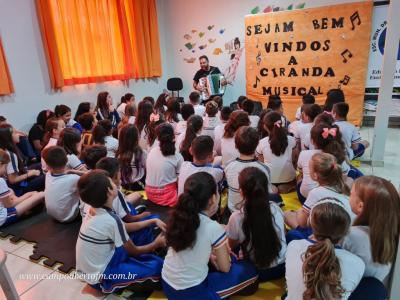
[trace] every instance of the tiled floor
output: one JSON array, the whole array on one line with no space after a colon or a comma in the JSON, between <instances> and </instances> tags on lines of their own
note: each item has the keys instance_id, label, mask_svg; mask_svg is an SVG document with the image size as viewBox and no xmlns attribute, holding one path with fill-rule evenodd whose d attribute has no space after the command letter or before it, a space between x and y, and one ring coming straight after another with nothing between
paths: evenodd
<instances>
[{"instance_id":1,"label":"tiled floor","mask_svg":"<svg viewBox=\"0 0 400 300\"><path fill-rule=\"evenodd\" d=\"M29 260L32 250L33 245L25 242L21 242L17 244L12 244L9 240L0 240L0 246L7 254L7 260L6 264L21 299L26 299L33 300L38 299L42 300L58 298L59 299L122 299L113 295L107 297L97 293L82 282L76 279L72 280L64 279L60 280L35 278L30 280L21 278L21 274L37 274L41 276L54 275L59 273L44 266L41 262L35 263ZM400 187L400 129L389 129L385 155L385 167L371 167L370 165L362 163L361 170L367 175L372 174L384 177L392 181L396 187ZM363 128L361 131L363 138L371 141L373 134L373 128ZM6 299L1 289L0 288L0 299ZM369 158L370 153L368 150L364 157L365 159Z\"/></svg>"}]
</instances>

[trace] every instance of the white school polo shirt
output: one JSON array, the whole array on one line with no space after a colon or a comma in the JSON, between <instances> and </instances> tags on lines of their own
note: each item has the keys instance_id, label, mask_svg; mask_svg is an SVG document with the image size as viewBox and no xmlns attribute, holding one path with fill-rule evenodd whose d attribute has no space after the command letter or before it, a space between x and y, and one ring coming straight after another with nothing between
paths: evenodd
<instances>
[{"instance_id":1,"label":"white school polo shirt","mask_svg":"<svg viewBox=\"0 0 400 300\"><path fill-rule=\"evenodd\" d=\"M254 128L258 128L258 124L260 120L260 117L256 115L249 115L250 125L250 126Z\"/></svg>"},{"instance_id":2,"label":"white school polo shirt","mask_svg":"<svg viewBox=\"0 0 400 300\"><path fill-rule=\"evenodd\" d=\"M270 168L271 174L271 180L273 184L286 183L290 182L294 180L296 176L296 172L293 165L292 159L292 155L293 149L296 145L296 141L293 137L288 135L288 145L284 153L277 157L272 151L270 146L269 137L266 137L260 140L259 144L256 150L256 155L263 155L264 163Z\"/></svg>"},{"instance_id":3,"label":"white school polo shirt","mask_svg":"<svg viewBox=\"0 0 400 300\"><path fill-rule=\"evenodd\" d=\"M74 169L76 170L80 168L83 164L79 158L74 154L67 154L67 159L68 159L66 167L68 169Z\"/></svg>"},{"instance_id":4,"label":"white school polo shirt","mask_svg":"<svg viewBox=\"0 0 400 300\"><path fill-rule=\"evenodd\" d=\"M7 208L5 208L3 203L2 199L6 198L12 195L12 191L11 190L4 179L0 177L0 226L4 224L7 218Z\"/></svg>"},{"instance_id":5,"label":"white school polo shirt","mask_svg":"<svg viewBox=\"0 0 400 300\"><path fill-rule=\"evenodd\" d=\"M217 125L214 130L214 151L219 155L221 155L221 141L223 137L226 123L222 123L224 124Z\"/></svg>"},{"instance_id":6,"label":"white school polo shirt","mask_svg":"<svg viewBox=\"0 0 400 300\"><path fill-rule=\"evenodd\" d=\"M307 198L302 207L308 214L310 214L311 210L315 205L316 203L325 198L333 198L338 200L343 204L351 219L353 222L356 216L352 211L349 200L349 196L344 195L339 193L333 189L329 187L322 186L318 186L310 191L308 194Z\"/></svg>"},{"instance_id":7,"label":"white school polo shirt","mask_svg":"<svg viewBox=\"0 0 400 300\"><path fill-rule=\"evenodd\" d=\"M209 136L214 139L214 131L217 126L221 124L221 122L219 118L217 117L210 117L207 116L203 117L203 124L202 135L205 135Z\"/></svg>"},{"instance_id":8,"label":"white school polo shirt","mask_svg":"<svg viewBox=\"0 0 400 300\"><path fill-rule=\"evenodd\" d=\"M314 124L312 123L301 123L297 125L297 128L295 132L294 133L296 139L299 140L300 140L301 146L301 150L306 150L306 145L309 144L307 137L309 135Z\"/></svg>"},{"instance_id":9,"label":"white school polo shirt","mask_svg":"<svg viewBox=\"0 0 400 300\"><path fill-rule=\"evenodd\" d=\"M6 170L6 174L8 175L16 173L17 174L19 173L18 162L18 158L16 154L7 150L6 151L10 158L10 162L7 165Z\"/></svg>"},{"instance_id":10,"label":"white school polo shirt","mask_svg":"<svg viewBox=\"0 0 400 300\"><path fill-rule=\"evenodd\" d=\"M351 149L352 143L357 143L361 142L361 136L358 129L352 124L346 121L336 121L335 123L339 128L342 135L342 139L345 145L347 154L350 160L354 158L354 154L352 147Z\"/></svg>"},{"instance_id":11,"label":"white school polo shirt","mask_svg":"<svg viewBox=\"0 0 400 300\"><path fill-rule=\"evenodd\" d=\"M222 168L209 164L203 165L196 165L195 163L187 161L184 161L181 167L179 172L178 185L178 196L183 193L184 189L184 185L187 179L187 178L196 173L202 172L206 172L213 176L214 179L217 185L217 189L219 187L220 189L224 176L224 172Z\"/></svg>"},{"instance_id":12,"label":"white school polo shirt","mask_svg":"<svg viewBox=\"0 0 400 300\"><path fill-rule=\"evenodd\" d=\"M105 146L107 150L107 157L110 157L115 158L116 153L118 149L118 140L111 136L107 136L104 138L105 142Z\"/></svg>"},{"instance_id":13,"label":"white school polo shirt","mask_svg":"<svg viewBox=\"0 0 400 300\"><path fill-rule=\"evenodd\" d=\"M95 284L99 282L99 278L95 278L94 274L102 274L111 260L116 247L121 247L129 240L129 236L126 231L122 221L110 208L96 208L96 214L93 216L88 214L83 220L78 237L76 247L76 268L78 272L91 275L85 277L85 281L90 284Z\"/></svg>"},{"instance_id":14,"label":"white school polo shirt","mask_svg":"<svg viewBox=\"0 0 400 300\"><path fill-rule=\"evenodd\" d=\"M361 258L364 262L366 266L364 274L364 277L374 277L386 284L388 280L388 276L391 270L391 263L385 265L373 261L372 256L371 244L370 237L370 230L368 226L351 226L348 235L344 239L342 245L343 248L356 255Z\"/></svg>"},{"instance_id":15,"label":"white school polo shirt","mask_svg":"<svg viewBox=\"0 0 400 300\"><path fill-rule=\"evenodd\" d=\"M235 143L235 139L234 137L230 138L224 138L224 136L221 140L221 148L222 162L222 166L226 166L230 161L234 160L240 156L240 154L236 147Z\"/></svg>"},{"instance_id":16,"label":"white school polo shirt","mask_svg":"<svg viewBox=\"0 0 400 300\"><path fill-rule=\"evenodd\" d=\"M131 210L122 192L118 190L118 194L117 196L114 200L112 205L113 207L114 212L122 219L128 214L132 211ZM90 205L82 201L81 200L80 207L80 213L83 219L86 215L91 207Z\"/></svg>"},{"instance_id":17,"label":"white school polo shirt","mask_svg":"<svg viewBox=\"0 0 400 300\"><path fill-rule=\"evenodd\" d=\"M204 106L200 104L195 104L197 105L193 105L194 111L196 116L197 115L198 115L202 117L204 116L206 110L205 106Z\"/></svg>"},{"instance_id":18,"label":"white school polo shirt","mask_svg":"<svg viewBox=\"0 0 400 300\"><path fill-rule=\"evenodd\" d=\"M41 151L41 153L43 153L45 149L49 148L47 147L56 146L58 141L58 140L54 138L50 138L48 143L46 145ZM41 164L43 172L46 173L47 171L47 166L43 157L42 155L41 160Z\"/></svg>"},{"instance_id":19,"label":"white school polo shirt","mask_svg":"<svg viewBox=\"0 0 400 300\"><path fill-rule=\"evenodd\" d=\"M225 174L228 186L228 207L232 212L238 210L241 202L242 198L239 191L239 184L238 180L239 174L243 169L250 167L255 167L259 169L267 175L268 181L268 188L269 192L272 192L270 171L268 167L264 164L256 159L250 160L242 160L238 158L228 163L228 164L225 168Z\"/></svg>"},{"instance_id":20,"label":"white school polo shirt","mask_svg":"<svg viewBox=\"0 0 400 300\"><path fill-rule=\"evenodd\" d=\"M284 216L283 212L279 206L273 202L270 201L269 204L270 204L271 214L273 218L274 227L281 244L281 249L279 253L277 258L273 261L269 267L270 268L274 267L285 262L286 248L287 247L285 233L285 229ZM232 239L243 243L246 237L243 231L242 225L243 225L244 214L243 210L239 210L232 213L232 215L230 216L228 224L226 228L227 236Z\"/></svg>"},{"instance_id":21,"label":"white school polo shirt","mask_svg":"<svg viewBox=\"0 0 400 300\"><path fill-rule=\"evenodd\" d=\"M146 166L146 185L153 187L160 187L160 188L172 183L177 182L179 171L184 160L181 154L176 150L175 155L164 156L161 152L160 146L158 146L151 149L147 157Z\"/></svg>"},{"instance_id":22,"label":"white school polo shirt","mask_svg":"<svg viewBox=\"0 0 400 300\"><path fill-rule=\"evenodd\" d=\"M286 256L286 282L288 294L287 295L286 300L296 300L303 299L303 294L305 290L302 267L303 267L303 255L309 246L311 246L314 242L304 239L302 240L294 240L288 244ZM365 266L362 260L357 256L343 249L339 249L335 248L335 254L338 259L341 271L341 286L345 289L345 293L341 299L343 300L347 299L357 286L362 278L364 272Z\"/></svg>"},{"instance_id":23,"label":"white school polo shirt","mask_svg":"<svg viewBox=\"0 0 400 300\"><path fill-rule=\"evenodd\" d=\"M77 184L80 177L74 174L66 174L52 175L49 171L46 175L45 186L45 203L48 214L60 222L66 222L71 221L76 218L79 212L79 204L80 198L78 193Z\"/></svg>"},{"instance_id":24,"label":"white school polo shirt","mask_svg":"<svg viewBox=\"0 0 400 300\"><path fill-rule=\"evenodd\" d=\"M226 234L222 226L205 215L199 213L200 223L196 233L196 240L193 246L178 252L169 247L168 252L165 258L162 273L162 278L171 286L177 290L185 289L199 285L208 276L208 264L212 250L222 245L227 239Z\"/></svg>"},{"instance_id":25,"label":"white school polo shirt","mask_svg":"<svg viewBox=\"0 0 400 300\"><path fill-rule=\"evenodd\" d=\"M309 192L309 191L318 186L318 183L311 179L310 172L309 163L313 155L317 153L321 153L323 151L319 150L304 150L300 152L300 153L297 164L297 168L301 170L303 175L301 184L300 189L301 194L305 197L307 197Z\"/></svg>"}]
</instances>

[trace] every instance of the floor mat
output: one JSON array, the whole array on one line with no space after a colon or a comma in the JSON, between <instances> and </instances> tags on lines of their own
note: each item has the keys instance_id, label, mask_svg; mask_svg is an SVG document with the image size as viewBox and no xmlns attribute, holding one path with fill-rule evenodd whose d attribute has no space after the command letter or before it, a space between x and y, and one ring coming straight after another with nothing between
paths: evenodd
<instances>
[{"instance_id":1,"label":"floor mat","mask_svg":"<svg viewBox=\"0 0 400 300\"><path fill-rule=\"evenodd\" d=\"M75 247L81 223L80 218L73 222L67 224L63 224L55 221L44 211L28 217L6 227L0 229L0 236L4 238L10 235L14 236L9 241L16 243L23 239L28 242L37 243L34 247L33 253L30 257L31 260L38 261L44 257L45 259L43 263L47 266L52 268L57 263L63 264L57 269L61 272L68 273L75 268L76 261L75 258Z\"/></svg>"}]
</instances>

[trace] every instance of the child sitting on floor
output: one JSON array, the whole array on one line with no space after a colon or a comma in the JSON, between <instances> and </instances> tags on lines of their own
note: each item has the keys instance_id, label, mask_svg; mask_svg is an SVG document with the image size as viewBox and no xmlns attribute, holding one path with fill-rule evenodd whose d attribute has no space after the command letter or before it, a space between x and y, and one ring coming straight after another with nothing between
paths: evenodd
<instances>
[{"instance_id":1,"label":"child sitting on floor","mask_svg":"<svg viewBox=\"0 0 400 300\"><path fill-rule=\"evenodd\" d=\"M89 146L93 144L93 138L92 131L93 127L97 124L97 119L92 115L94 114L89 112L82 114L79 118L79 122L81 125L83 129L82 136L82 146L83 150L86 146Z\"/></svg>"},{"instance_id":2,"label":"child sitting on floor","mask_svg":"<svg viewBox=\"0 0 400 300\"><path fill-rule=\"evenodd\" d=\"M335 123L339 128L341 132L343 141L346 147L347 154L350 160L355 158L360 157L364 154L365 150L369 145L368 141L362 140L362 139L358 130L355 126L347 121L347 115L349 111L349 106L346 102L341 102L334 105L332 113L335 120Z\"/></svg>"},{"instance_id":3,"label":"child sitting on floor","mask_svg":"<svg viewBox=\"0 0 400 300\"><path fill-rule=\"evenodd\" d=\"M176 148L179 149L179 150L183 157L185 161L192 161L193 159L192 155L191 155L189 150L192 142L196 137L202 134L203 122L203 118L197 115L193 115L188 119L187 124L186 132L178 136L176 142Z\"/></svg>"},{"instance_id":4,"label":"child sitting on floor","mask_svg":"<svg viewBox=\"0 0 400 300\"><path fill-rule=\"evenodd\" d=\"M65 124L63 120L58 118L53 117L55 118L50 118L46 123L45 129L44 144L45 145L42 150L41 156L42 156L41 160L41 164L43 172L46 173L47 171L47 167L44 159L43 158L43 153L46 148L57 145L58 140L61 133L64 129L65 128Z\"/></svg>"},{"instance_id":5,"label":"child sitting on floor","mask_svg":"<svg viewBox=\"0 0 400 300\"><path fill-rule=\"evenodd\" d=\"M29 192L20 197L15 196L13 192L7 185L6 181L2 178L6 173L6 168L10 161L10 157L6 151L0 149L0 228L16 222L17 222L19 217L20 217L37 205L43 202L44 198L44 192Z\"/></svg>"},{"instance_id":6,"label":"child sitting on floor","mask_svg":"<svg viewBox=\"0 0 400 300\"><path fill-rule=\"evenodd\" d=\"M184 191L180 196L176 207L167 225L166 241L169 247L162 271L162 283L164 292L168 299L219 299L228 297L252 285L257 289L257 272L251 264L243 260L231 262L228 249L226 234L223 227L215 221L210 219L216 212L218 208L218 201L216 197L217 187L213 176L205 172L200 172L192 175L185 181ZM210 260L217 271L210 271L208 265Z\"/></svg>"},{"instance_id":7,"label":"child sitting on floor","mask_svg":"<svg viewBox=\"0 0 400 300\"><path fill-rule=\"evenodd\" d=\"M314 125L314 120L318 115L322 113L320 106L316 104L304 104L302 107L302 121L295 129L290 126L290 130L293 134L296 139L299 151L302 150L313 149L310 140L310 133L311 129Z\"/></svg>"},{"instance_id":8,"label":"child sitting on floor","mask_svg":"<svg viewBox=\"0 0 400 300\"><path fill-rule=\"evenodd\" d=\"M180 168L184 160L182 156L176 148L175 145L175 135L172 125L165 123L160 125L156 129L157 137L159 142L159 146L152 148L147 156L146 165L147 174L146 175L146 186L145 188L148 199L156 204L164 206L174 206L177 201L177 182Z\"/></svg>"},{"instance_id":9,"label":"child sitting on floor","mask_svg":"<svg viewBox=\"0 0 400 300\"><path fill-rule=\"evenodd\" d=\"M202 135L207 135L214 139L214 131L216 127L216 126L220 124L220 120L218 116L217 117L218 109L218 105L217 103L213 101L209 101L206 105L206 116L203 117L203 121L204 125L203 126Z\"/></svg>"},{"instance_id":10,"label":"child sitting on floor","mask_svg":"<svg viewBox=\"0 0 400 300\"><path fill-rule=\"evenodd\" d=\"M121 219L113 210L113 203L117 195L118 190L110 178L101 169L85 173L78 181L78 187L80 199L95 209L95 213L86 215L81 226L76 246L76 268L78 273L82 273L91 276L84 276L86 282L104 293L111 293L136 283L140 284L147 280L151 282L157 282L160 276L163 260L155 255L151 254L155 249L165 246L165 239L161 234L152 242L146 245L140 246L135 245L129 237ZM124 277L120 276L125 273ZM97 274L100 276L92 276Z\"/></svg>"},{"instance_id":11,"label":"child sitting on floor","mask_svg":"<svg viewBox=\"0 0 400 300\"><path fill-rule=\"evenodd\" d=\"M341 202L353 221L354 219L354 214L352 213L349 201L349 189L343 179L343 174L340 166L333 155L326 153L315 153L312 157L309 163L309 170L311 179L315 181L318 185L309 192L307 198L302 207L302 208L294 212L290 211L285 212L285 221L287 225L294 229L300 227L297 232L290 233L290 239L299 238L299 237L306 238L310 235L308 220L311 210L316 203L322 199L329 197L334 198ZM303 236L300 232L304 232ZM301 228L307 228L304 230Z\"/></svg>"},{"instance_id":12,"label":"child sitting on floor","mask_svg":"<svg viewBox=\"0 0 400 300\"><path fill-rule=\"evenodd\" d=\"M283 203L281 197L277 194L272 193L271 176L269 167L255 158L255 153L259 140L259 136L257 130L248 126L242 126L237 132L235 136L235 146L239 153L239 157L226 164L225 171L229 192L228 190L228 209L232 212L240 209L240 205L242 198L239 188L239 173L244 169L248 167L255 167L261 170L268 178L267 187L266 187L271 194L270 200L275 202L281 205Z\"/></svg>"},{"instance_id":13,"label":"child sitting on floor","mask_svg":"<svg viewBox=\"0 0 400 300\"><path fill-rule=\"evenodd\" d=\"M113 128L110 120L100 120L96 126L93 130L93 139L96 144L103 145L106 147L107 151L107 156L110 157L115 157L118 147L118 140L112 136L112 134Z\"/></svg>"},{"instance_id":14,"label":"child sitting on floor","mask_svg":"<svg viewBox=\"0 0 400 300\"><path fill-rule=\"evenodd\" d=\"M121 166L121 173L122 185L125 189L133 191L145 190L145 172L147 155L147 151L143 150L139 145L139 134L137 128L133 125L127 124L120 130L119 137L119 145L116 156Z\"/></svg>"},{"instance_id":15,"label":"child sitting on floor","mask_svg":"<svg viewBox=\"0 0 400 300\"><path fill-rule=\"evenodd\" d=\"M74 220L79 214L79 197L77 189L77 183L79 179L79 176L75 174L68 174L66 168L68 161L67 155L64 149L58 146L52 146L44 150L43 156L48 168L48 173L46 174L45 195L45 201L47 213L58 221L61 222L69 222Z\"/></svg>"},{"instance_id":16,"label":"child sitting on floor","mask_svg":"<svg viewBox=\"0 0 400 300\"><path fill-rule=\"evenodd\" d=\"M189 96L189 100L190 104L192 104L196 115L198 115L202 117L205 115L205 110L206 110L204 105L200 104L200 95L198 92L194 91L195 92L191 92Z\"/></svg>"},{"instance_id":17,"label":"child sitting on floor","mask_svg":"<svg viewBox=\"0 0 400 300\"><path fill-rule=\"evenodd\" d=\"M177 99L178 98L171 97L173 98L169 98L167 102L167 110L164 114L165 118L165 121L171 124L175 130L177 125L182 118L181 114L180 113L180 105Z\"/></svg>"},{"instance_id":18,"label":"child sitting on floor","mask_svg":"<svg viewBox=\"0 0 400 300\"><path fill-rule=\"evenodd\" d=\"M74 128L80 132L80 134L83 130L80 124L81 123L76 122L72 117L71 110L68 106L62 104L60 105L56 105L54 112L56 117L63 120L65 124L66 128Z\"/></svg>"},{"instance_id":19,"label":"child sitting on floor","mask_svg":"<svg viewBox=\"0 0 400 300\"><path fill-rule=\"evenodd\" d=\"M260 282L276 279L284 276L285 270L285 256L286 250L285 227L283 213L281 209L273 202L269 201L268 183L268 179L264 172L257 168L253 167L249 167L242 170L239 175L239 188L243 197L240 210L234 212L230 217L226 229L230 248L234 250L240 247L243 253L244 258L254 264L258 270Z\"/></svg>"},{"instance_id":20,"label":"child sitting on floor","mask_svg":"<svg viewBox=\"0 0 400 300\"><path fill-rule=\"evenodd\" d=\"M102 158L107 156L107 150L105 146L99 145L91 145L93 146L86 147L82 153L81 158L82 160L85 164L88 169L91 170L95 169L97 162Z\"/></svg>"},{"instance_id":21,"label":"child sitting on floor","mask_svg":"<svg viewBox=\"0 0 400 300\"><path fill-rule=\"evenodd\" d=\"M135 105L127 104L126 106L125 104L125 109L124 116L121 121L118 125L118 131L123 127L128 124L132 124L131 125L135 124L136 116L136 107Z\"/></svg>"},{"instance_id":22,"label":"child sitting on floor","mask_svg":"<svg viewBox=\"0 0 400 300\"><path fill-rule=\"evenodd\" d=\"M355 255L339 247L340 242L348 232L351 222L351 218L341 202L334 199L326 198L315 205L311 211L310 222L313 234L309 239L296 240L289 243L287 248L286 257L286 273L287 295L286 299L290 300L299 299L347 299L356 288L360 281L364 272L365 266L362 260Z\"/></svg>"},{"instance_id":23,"label":"child sitting on floor","mask_svg":"<svg viewBox=\"0 0 400 300\"><path fill-rule=\"evenodd\" d=\"M190 117L190 116L194 115L194 110L193 105L189 104L183 104L181 108L181 115L183 120L180 120L176 126L175 129L175 133L177 136L185 132L186 132L187 125L187 121Z\"/></svg>"},{"instance_id":24,"label":"child sitting on floor","mask_svg":"<svg viewBox=\"0 0 400 300\"><path fill-rule=\"evenodd\" d=\"M178 196L183 193L185 183L188 177L195 173L202 172L206 172L212 175L216 181L218 190L217 195L219 200L219 193L222 186L222 182L224 178L224 172L222 168L218 167L212 165L214 157L213 154L213 148L214 144L212 138L209 136L197 136L193 141L190 148L190 152L193 157L193 162L187 161L183 162L179 172L178 189Z\"/></svg>"},{"instance_id":25,"label":"child sitting on floor","mask_svg":"<svg viewBox=\"0 0 400 300\"><path fill-rule=\"evenodd\" d=\"M273 111L277 112L281 115L282 125L283 127L288 128L290 124L289 120L284 116L284 114L283 103L279 95L270 95L268 100L267 109L271 109Z\"/></svg>"},{"instance_id":26,"label":"child sitting on floor","mask_svg":"<svg viewBox=\"0 0 400 300\"><path fill-rule=\"evenodd\" d=\"M343 248L360 257L364 262L366 266L364 277L374 277L387 285L391 268L395 260L397 243L399 238L400 218L400 200L398 192L391 182L385 179L374 176L364 176L355 181L350 194L350 204L353 211L357 216L348 234L344 239L342 244Z\"/></svg>"},{"instance_id":27,"label":"child sitting on floor","mask_svg":"<svg viewBox=\"0 0 400 300\"><path fill-rule=\"evenodd\" d=\"M250 122L250 126L254 128L257 128L260 118L258 115L254 115L254 111L255 105L253 100L247 99L242 103L242 107L244 111L248 113L249 118Z\"/></svg>"},{"instance_id":28,"label":"child sitting on floor","mask_svg":"<svg viewBox=\"0 0 400 300\"><path fill-rule=\"evenodd\" d=\"M282 126L281 116L277 113L271 111L264 116L264 128L268 131L268 136L260 140L259 144L256 150L257 155L259 160L266 164L271 169L271 181L278 189L280 193L287 193L295 189L296 183L296 172L293 163L295 156L295 152L296 142L295 138L287 134L287 129Z\"/></svg>"},{"instance_id":29,"label":"child sitting on floor","mask_svg":"<svg viewBox=\"0 0 400 300\"><path fill-rule=\"evenodd\" d=\"M8 154L9 158L9 162L7 165L5 175L10 187L13 189L17 196L21 196L25 193L33 191L43 191L44 187L44 177L39 170L34 169L28 170L25 164L23 156L16 145L18 143L20 135L14 129L11 125L6 123L0 125L0 148Z\"/></svg>"},{"instance_id":30,"label":"child sitting on floor","mask_svg":"<svg viewBox=\"0 0 400 300\"><path fill-rule=\"evenodd\" d=\"M236 159L240 155L238 151L235 146L235 133L243 126L250 126L250 121L246 112L242 111L235 111L230 115L229 119L224 128L224 134L221 140L221 144L222 166L226 166L229 161Z\"/></svg>"},{"instance_id":31,"label":"child sitting on floor","mask_svg":"<svg viewBox=\"0 0 400 300\"><path fill-rule=\"evenodd\" d=\"M132 193L126 196L120 191L121 183L121 176L118 159L106 157L100 160L96 165L96 169L105 170L118 189L117 197L115 199L113 203L113 208L116 213L124 222L125 227L135 245L141 246L149 243L153 241L155 237L154 234L154 228L156 227L160 228L164 233L166 229L166 225L156 215L152 215L148 212L144 212L138 213L135 207L142 198L139 193ZM81 206L81 214L86 212L89 206L85 203L83 210ZM139 207L143 207L143 205L139 205Z\"/></svg>"},{"instance_id":32,"label":"child sitting on floor","mask_svg":"<svg viewBox=\"0 0 400 300\"><path fill-rule=\"evenodd\" d=\"M311 94L306 94L302 96L302 105L307 104L314 104L315 102L315 97ZM296 112L295 117L297 121L301 121L301 106L297 108Z\"/></svg>"},{"instance_id":33,"label":"child sitting on floor","mask_svg":"<svg viewBox=\"0 0 400 300\"><path fill-rule=\"evenodd\" d=\"M229 107L223 107L220 112L220 124L215 127L214 132L214 151L215 151L217 155L221 155L221 140L224 134L224 130L225 126L229 119L232 112L232 109Z\"/></svg>"},{"instance_id":34,"label":"child sitting on floor","mask_svg":"<svg viewBox=\"0 0 400 300\"><path fill-rule=\"evenodd\" d=\"M80 172L86 172L87 170L86 166L82 163L79 157L81 153L82 145L81 134L76 129L72 128L65 128L61 133L57 143L57 145L63 148L67 154L68 161L66 168L72 170Z\"/></svg>"}]
</instances>

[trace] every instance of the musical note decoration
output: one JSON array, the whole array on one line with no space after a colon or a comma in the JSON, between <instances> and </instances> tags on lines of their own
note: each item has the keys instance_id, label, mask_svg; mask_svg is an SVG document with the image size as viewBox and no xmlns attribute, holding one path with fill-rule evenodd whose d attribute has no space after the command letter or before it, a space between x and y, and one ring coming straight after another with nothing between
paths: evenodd
<instances>
[{"instance_id":1,"label":"musical note decoration","mask_svg":"<svg viewBox=\"0 0 400 300\"><path fill-rule=\"evenodd\" d=\"M353 57L353 54L347 49L345 50L341 53L341 55L343 58L343 62L346 63L347 63L349 59Z\"/></svg>"},{"instance_id":2,"label":"musical note decoration","mask_svg":"<svg viewBox=\"0 0 400 300\"><path fill-rule=\"evenodd\" d=\"M205 49L207 46L207 44L203 44L205 45L200 45L199 48L201 50Z\"/></svg>"},{"instance_id":3,"label":"musical note decoration","mask_svg":"<svg viewBox=\"0 0 400 300\"><path fill-rule=\"evenodd\" d=\"M207 28L209 31L213 29L214 27L214 25L209 25Z\"/></svg>"},{"instance_id":4,"label":"musical note decoration","mask_svg":"<svg viewBox=\"0 0 400 300\"><path fill-rule=\"evenodd\" d=\"M210 39L212 38L208 39L208 42L211 43L215 43L216 39Z\"/></svg>"},{"instance_id":5,"label":"musical note decoration","mask_svg":"<svg viewBox=\"0 0 400 300\"><path fill-rule=\"evenodd\" d=\"M361 21L358 11L354 12L350 17L350 21L351 19L352 26L351 30L354 30L356 26L354 25L355 21L357 21L357 24L355 25L361 25Z\"/></svg>"},{"instance_id":6,"label":"musical note decoration","mask_svg":"<svg viewBox=\"0 0 400 300\"><path fill-rule=\"evenodd\" d=\"M253 88L257 88L258 86L258 82L260 82L260 79L257 75L256 77L256 81L253 85Z\"/></svg>"},{"instance_id":7,"label":"musical note decoration","mask_svg":"<svg viewBox=\"0 0 400 300\"><path fill-rule=\"evenodd\" d=\"M348 85L349 82L351 78L347 75L345 75L343 79L339 81L339 85L338 88L341 88L341 85L346 85L344 86Z\"/></svg>"},{"instance_id":8,"label":"musical note decoration","mask_svg":"<svg viewBox=\"0 0 400 300\"><path fill-rule=\"evenodd\" d=\"M191 40L192 36L188 34L185 34L184 37L184 39L189 40Z\"/></svg>"},{"instance_id":9,"label":"musical note decoration","mask_svg":"<svg viewBox=\"0 0 400 300\"><path fill-rule=\"evenodd\" d=\"M261 51L259 51L256 57L256 61L258 66L260 65L261 61Z\"/></svg>"},{"instance_id":10,"label":"musical note decoration","mask_svg":"<svg viewBox=\"0 0 400 300\"><path fill-rule=\"evenodd\" d=\"M205 34L204 32L203 32L199 32L199 34L198 34L201 39Z\"/></svg>"}]
</instances>

